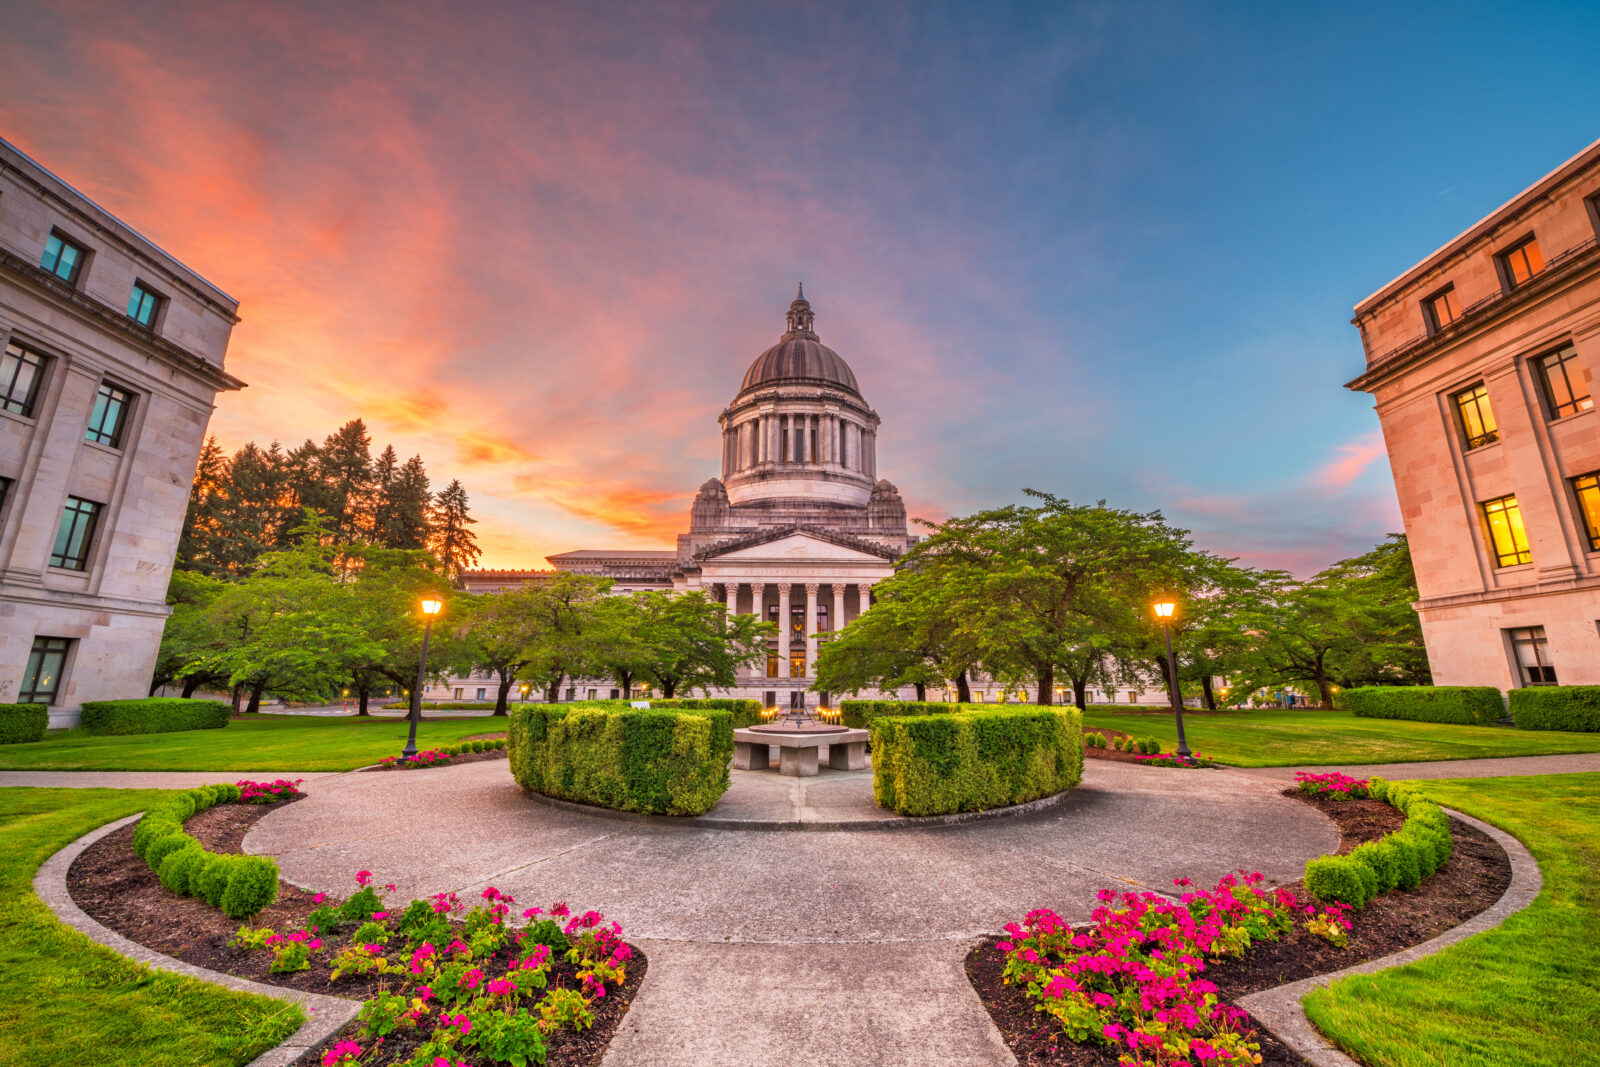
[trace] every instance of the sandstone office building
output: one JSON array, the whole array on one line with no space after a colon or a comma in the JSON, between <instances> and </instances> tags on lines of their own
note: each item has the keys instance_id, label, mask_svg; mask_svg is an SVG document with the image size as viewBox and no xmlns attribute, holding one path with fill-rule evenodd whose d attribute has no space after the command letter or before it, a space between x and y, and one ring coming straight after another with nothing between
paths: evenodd
<instances>
[{"instance_id":1,"label":"sandstone office building","mask_svg":"<svg viewBox=\"0 0 1600 1067\"><path fill-rule=\"evenodd\" d=\"M1357 306L1355 316L1367 357L1367 370L1348 386L1374 394L1416 569L1420 599L1417 606L1436 684L1512 687L1551 684L1600 684L1600 422L1592 395L1600 367L1600 141L1595 143Z\"/></svg>"},{"instance_id":2,"label":"sandstone office building","mask_svg":"<svg viewBox=\"0 0 1600 1067\"><path fill-rule=\"evenodd\" d=\"M71 725L82 701L146 696L168 610L165 598L192 479L217 391L242 387L222 366L237 307L234 300L6 142L0 139L0 488L0 702L48 703L53 725Z\"/></svg>"}]
</instances>

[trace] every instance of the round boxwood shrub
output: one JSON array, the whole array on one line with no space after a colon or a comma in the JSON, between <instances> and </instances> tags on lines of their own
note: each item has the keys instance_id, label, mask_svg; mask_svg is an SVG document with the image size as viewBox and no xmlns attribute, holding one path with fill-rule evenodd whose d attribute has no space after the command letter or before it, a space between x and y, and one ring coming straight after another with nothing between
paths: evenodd
<instances>
[{"instance_id":1,"label":"round boxwood shrub","mask_svg":"<svg viewBox=\"0 0 1600 1067\"><path fill-rule=\"evenodd\" d=\"M1368 885L1376 885L1376 877L1365 865L1348 856L1330 855L1316 858L1308 862L1305 871L1305 880L1308 892L1319 901L1345 903L1356 909L1362 908L1370 897Z\"/></svg>"},{"instance_id":2,"label":"round boxwood shrub","mask_svg":"<svg viewBox=\"0 0 1600 1067\"><path fill-rule=\"evenodd\" d=\"M198 843L192 836L181 830L155 839L147 843L144 859L149 866L158 872L165 858L174 852Z\"/></svg>"},{"instance_id":3,"label":"round boxwood shrub","mask_svg":"<svg viewBox=\"0 0 1600 1067\"><path fill-rule=\"evenodd\" d=\"M135 828L132 837L132 849L139 858L146 859L146 850L152 841L170 834L182 832L182 822L167 809L163 808L146 813Z\"/></svg>"},{"instance_id":4,"label":"round boxwood shrub","mask_svg":"<svg viewBox=\"0 0 1600 1067\"><path fill-rule=\"evenodd\" d=\"M158 877L165 888L179 895L191 895L191 880L195 872L206 860L208 854L193 838L189 838L189 844L170 852L162 862L158 871Z\"/></svg>"},{"instance_id":5,"label":"round boxwood shrub","mask_svg":"<svg viewBox=\"0 0 1600 1067\"><path fill-rule=\"evenodd\" d=\"M1376 892L1387 892L1395 887L1399 876L1396 850L1384 840L1366 842L1350 852L1350 857L1373 871L1376 877Z\"/></svg>"},{"instance_id":6,"label":"round boxwood shrub","mask_svg":"<svg viewBox=\"0 0 1600 1067\"><path fill-rule=\"evenodd\" d=\"M223 895L226 890L235 863L240 857L222 854L208 853L206 863L191 876L191 894L196 895L212 906L219 906Z\"/></svg>"},{"instance_id":7,"label":"round boxwood shrub","mask_svg":"<svg viewBox=\"0 0 1600 1067\"><path fill-rule=\"evenodd\" d=\"M278 871L275 861L269 857L257 856L236 856L224 890L218 903L224 913L232 919L243 920L255 915L274 901L278 891Z\"/></svg>"},{"instance_id":8,"label":"round boxwood shrub","mask_svg":"<svg viewBox=\"0 0 1600 1067\"><path fill-rule=\"evenodd\" d=\"M1405 891L1413 890L1420 884L1422 877L1422 863L1418 844L1411 838L1398 833L1389 835L1384 842L1394 850L1396 873L1395 888Z\"/></svg>"}]
</instances>

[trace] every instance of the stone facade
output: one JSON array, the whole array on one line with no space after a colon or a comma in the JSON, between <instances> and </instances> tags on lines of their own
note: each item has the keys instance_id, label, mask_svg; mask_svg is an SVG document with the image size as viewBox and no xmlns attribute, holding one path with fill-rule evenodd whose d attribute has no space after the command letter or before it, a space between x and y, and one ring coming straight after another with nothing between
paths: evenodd
<instances>
[{"instance_id":1,"label":"stone facade","mask_svg":"<svg viewBox=\"0 0 1600 1067\"><path fill-rule=\"evenodd\" d=\"M146 696L167 611L165 596L192 480L217 391L243 387L222 366L238 303L10 145L0 139L0 338L6 350L0 374L0 703L44 695L52 705L52 725L70 725L82 701ZM62 538L72 510L81 529Z\"/></svg>"},{"instance_id":2,"label":"stone facade","mask_svg":"<svg viewBox=\"0 0 1600 1067\"><path fill-rule=\"evenodd\" d=\"M1416 569L1420 597L1418 609L1436 683L1457 685L1600 684L1600 477L1600 422L1589 393L1600 372L1600 152L1598 141L1354 308L1368 369L1348 386L1374 395Z\"/></svg>"}]
</instances>

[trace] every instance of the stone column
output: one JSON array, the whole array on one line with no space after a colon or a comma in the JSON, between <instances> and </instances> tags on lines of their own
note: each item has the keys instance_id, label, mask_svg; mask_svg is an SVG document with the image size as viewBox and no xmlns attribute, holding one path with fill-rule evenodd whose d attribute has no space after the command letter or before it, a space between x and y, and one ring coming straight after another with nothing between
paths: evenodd
<instances>
[{"instance_id":1,"label":"stone column","mask_svg":"<svg viewBox=\"0 0 1600 1067\"><path fill-rule=\"evenodd\" d=\"M835 583L831 586L833 601L830 622L830 633L837 633L844 625L844 594L846 587L844 583Z\"/></svg>"},{"instance_id":2,"label":"stone column","mask_svg":"<svg viewBox=\"0 0 1600 1067\"><path fill-rule=\"evenodd\" d=\"M790 677L789 663L791 627L790 612L790 582L778 582L779 600L778 604L779 642L778 650L779 660L779 677Z\"/></svg>"},{"instance_id":3,"label":"stone column","mask_svg":"<svg viewBox=\"0 0 1600 1067\"><path fill-rule=\"evenodd\" d=\"M858 597L859 601L858 610L858 617L869 609L870 591L871 585L867 583L858 584Z\"/></svg>"},{"instance_id":4,"label":"stone column","mask_svg":"<svg viewBox=\"0 0 1600 1067\"><path fill-rule=\"evenodd\" d=\"M738 592L740 583L732 582L724 583L726 607L726 615L730 617L737 613Z\"/></svg>"},{"instance_id":5,"label":"stone column","mask_svg":"<svg viewBox=\"0 0 1600 1067\"><path fill-rule=\"evenodd\" d=\"M817 631L817 615L819 583L812 582L806 584L806 677L814 676L818 650Z\"/></svg>"}]
</instances>

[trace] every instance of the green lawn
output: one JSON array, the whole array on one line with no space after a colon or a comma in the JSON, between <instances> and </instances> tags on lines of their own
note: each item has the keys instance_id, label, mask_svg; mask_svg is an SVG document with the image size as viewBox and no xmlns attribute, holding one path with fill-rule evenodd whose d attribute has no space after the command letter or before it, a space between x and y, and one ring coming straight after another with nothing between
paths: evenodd
<instances>
[{"instance_id":1,"label":"green lawn","mask_svg":"<svg viewBox=\"0 0 1600 1067\"><path fill-rule=\"evenodd\" d=\"M1600 733L1567 733L1354 717L1349 712L1326 710L1256 710L1185 716L1186 733L1190 748L1234 766L1273 766L1381 763L1593 752L1600 752ZM1154 736L1169 750L1177 743L1172 713L1119 711L1105 705L1090 705L1085 715L1085 726L1118 729L1137 736Z\"/></svg>"},{"instance_id":2,"label":"green lawn","mask_svg":"<svg viewBox=\"0 0 1600 1067\"><path fill-rule=\"evenodd\" d=\"M35 743L0 745L0 770L118 770L246 772L257 771L343 771L374 763L384 756L400 754L408 733L404 719L272 715L232 721L223 729L139 735L96 737L72 733ZM418 729L418 748L456 743L463 736L504 731L509 720L504 717L474 717L422 722Z\"/></svg>"},{"instance_id":3,"label":"green lawn","mask_svg":"<svg viewBox=\"0 0 1600 1067\"><path fill-rule=\"evenodd\" d=\"M31 881L41 863L57 850L95 827L142 809L164 794L158 791L0 788L0 1034L0 1065L7 1067L56 1067L63 1064L94 1064L98 1067L138 1067L142 1065L242 1065L293 1033L304 1019L299 1007L270 998L244 995L192 979L151 970L99 946L61 924L31 890Z\"/></svg>"},{"instance_id":4,"label":"green lawn","mask_svg":"<svg viewBox=\"0 0 1600 1067\"><path fill-rule=\"evenodd\" d=\"M1372 1067L1559 1067L1600 1062L1600 1004L1594 992L1600 985L1600 773L1552 776L1418 782L1433 799L1494 824L1518 837L1536 857L1544 877L1544 889L1534 903L1497 927L1414 964L1373 975L1348 978L1305 999L1307 1013L1318 1028Z\"/></svg>"}]
</instances>

